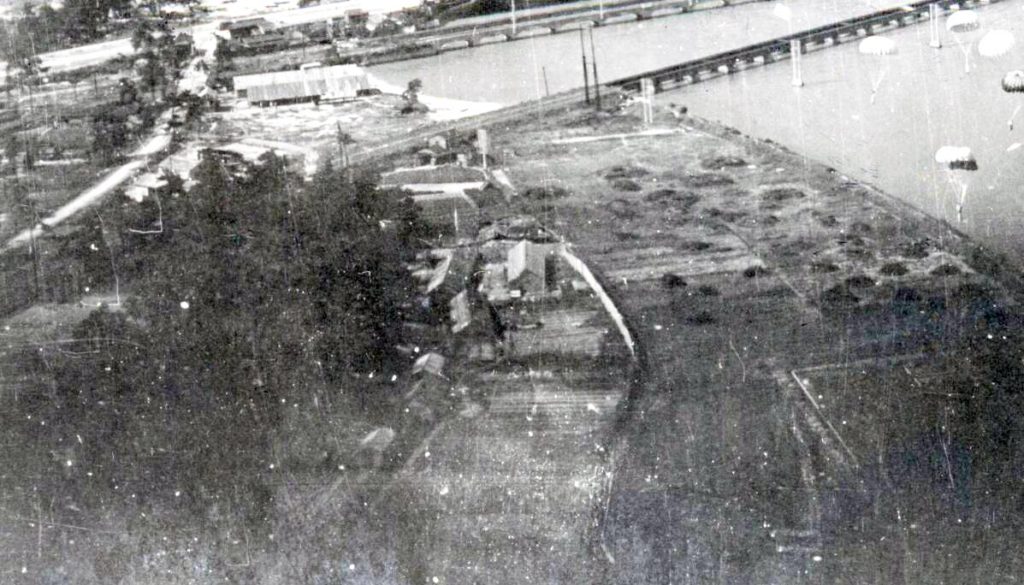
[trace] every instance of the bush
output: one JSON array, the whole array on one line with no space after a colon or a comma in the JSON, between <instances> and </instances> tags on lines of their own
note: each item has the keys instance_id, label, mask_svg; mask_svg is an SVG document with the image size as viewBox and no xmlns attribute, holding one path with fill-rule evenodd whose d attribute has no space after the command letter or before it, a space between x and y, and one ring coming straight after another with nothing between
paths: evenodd
<instances>
[{"instance_id":1,"label":"bush","mask_svg":"<svg viewBox=\"0 0 1024 585\"><path fill-rule=\"evenodd\" d=\"M786 187L780 188L773 188L766 191L762 194L762 198L766 201L773 202L781 202L793 199L800 199L806 196L804 192L798 189Z\"/></svg>"},{"instance_id":2,"label":"bush","mask_svg":"<svg viewBox=\"0 0 1024 585\"><path fill-rule=\"evenodd\" d=\"M876 284L875 280L865 275L855 275L846 279L845 282L850 288L865 288L874 287Z\"/></svg>"},{"instance_id":3,"label":"bush","mask_svg":"<svg viewBox=\"0 0 1024 585\"><path fill-rule=\"evenodd\" d=\"M687 282L679 275L674 273L664 273L661 279L662 285L666 288L679 288L687 286Z\"/></svg>"},{"instance_id":4,"label":"bush","mask_svg":"<svg viewBox=\"0 0 1024 585\"><path fill-rule=\"evenodd\" d=\"M822 292L820 296L821 305L833 307L845 307L857 305L860 299L850 291L848 287L842 284L838 284Z\"/></svg>"},{"instance_id":5,"label":"bush","mask_svg":"<svg viewBox=\"0 0 1024 585\"><path fill-rule=\"evenodd\" d=\"M524 198L536 200L546 200L563 198L571 194L567 189L557 186L529 186L521 193Z\"/></svg>"},{"instance_id":6,"label":"bush","mask_svg":"<svg viewBox=\"0 0 1024 585\"><path fill-rule=\"evenodd\" d=\"M714 173L700 173L681 177L678 180L685 186L691 188L703 188L716 187L734 184L734 180L730 177L722 174Z\"/></svg>"},{"instance_id":7,"label":"bush","mask_svg":"<svg viewBox=\"0 0 1024 585\"><path fill-rule=\"evenodd\" d=\"M901 276L909 272L908 268L902 262L889 262L882 265L879 270L880 274L888 276Z\"/></svg>"},{"instance_id":8,"label":"bush","mask_svg":"<svg viewBox=\"0 0 1024 585\"><path fill-rule=\"evenodd\" d=\"M830 214L831 215L820 216L817 218L819 223L823 226L829 228L837 226L839 222L838 221L835 216Z\"/></svg>"},{"instance_id":9,"label":"bush","mask_svg":"<svg viewBox=\"0 0 1024 585\"><path fill-rule=\"evenodd\" d=\"M904 257L914 259L922 259L928 256L932 246L929 239L924 238L904 243L897 247L897 253Z\"/></svg>"},{"instance_id":10,"label":"bush","mask_svg":"<svg viewBox=\"0 0 1024 585\"><path fill-rule=\"evenodd\" d=\"M769 274L769 270L764 267L760 265L755 265L744 269L742 273L744 277L749 278L753 278L758 277L765 276Z\"/></svg>"},{"instance_id":11,"label":"bush","mask_svg":"<svg viewBox=\"0 0 1024 585\"><path fill-rule=\"evenodd\" d=\"M642 191L642 186L632 179L624 178L613 179L611 184L612 188L618 191L633 192Z\"/></svg>"},{"instance_id":12,"label":"bush","mask_svg":"<svg viewBox=\"0 0 1024 585\"><path fill-rule=\"evenodd\" d=\"M631 165L615 165L604 172L605 179L610 180L626 178L637 178L649 175L650 171L639 166Z\"/></svg>"},{"instance_id":13,"label":"bush","mask_svg":"<svg viewBox=\"0 0 1024 585\"><path fill-rule=\"evenodd\" d=\"M701 166L706 169L712 170L730 167L742 167L747 165L746 161L740 157L727 155L719 155L706 158L701 161Z\"/></svg>"},{"instance_id":14,"label":"bush","mask_svg":"<svg viewBox=\"0 0 1024 585\"><path fill-rule=\"evenodd\" d=\"M687 241L679 244L678 249L686 251L701 251L709 249L713 247L713 244L703 241Z\"/></svg>"},{"instance_id":15,"label":"bush","mask_svg":"<svg viewBox=\"0 0 1024 585\"><path fill-rule=\"evenodd\" d=\"M810 272L815 273L831 273L839 270L839 266L832 262L826 261L811 262L810 268Z\"/></svg>"},{"instance_id":16,"label":"bush","mask_svg":"<svg viewBox=\"0 0 1024 585\"><path fill-rule=\"evenodd\" d=\"M961 270L957 267L951 264L943 264L931 270L931 275L942 276L952 276L960 274Z\"/></svg>"}]
</instances>

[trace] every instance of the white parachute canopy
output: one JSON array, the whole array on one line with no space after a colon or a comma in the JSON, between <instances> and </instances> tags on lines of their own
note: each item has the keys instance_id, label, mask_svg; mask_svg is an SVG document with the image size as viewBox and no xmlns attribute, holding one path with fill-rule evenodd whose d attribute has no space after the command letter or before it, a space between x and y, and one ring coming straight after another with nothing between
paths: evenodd
<instances>
[{"instance_id":1,"label":"white parachute canopy","mask_svg":"<svg viewBox=\"0 0 1024 585\"><path fill-rule=\"evenodd\" d=\"M861 41L858 47L859 52L864 55L881 56L894 55L897 51L897 47L894 41L890 38L879 36L869 36Z\"/></svg>"},{"instance_id":2,"label":"white parachute canopy","mask_svg":"<svg viewBox=\"0 0 1024 585\"><path fill-rule=\"evenodd\" d=\"M879 36L870 36L863 39L858 46L858 50L860 54L874 57L885 57L893 55L897 53L897 47L895 42L890 38ZM879 71L872 74L872 87L871 102L874 103L875 97L882 82L888 70L888 62L882 64Z\"/></svg>"},{"instance_id":3,"label":"white parachute canopy","mask_svg":"<svg viewBox=\"0 0 1024 585\"><path fill-rule=\"evenodd\" d=\"M946 23L946 27L949 32L956 34L970 32L976 30L980 27L980 20L975 12L971 10L959 10L948 17Z\"/></svg>"},{"instance_id":4,"label":"white parachute canopy","mask_svg":"<svg viewBox=\"0 0 1024 585\"><path fill-rule=\"evenodd\" d=\"M970 147L958 146L943 146L936 151L935 158L936 162L946 165L952 169L963 168L966 170L976 170L977 164ZM969 169L972 165L974 169Z\"/></svg>"},{"instance_id":5,"label":"white parachute canopy","mask_svg":"<svg viewBox=\"0 0 1024 585\"><path fill-rule=\"evenodd\" d=\"M1024 71L1018 70L1007 72L1007 74L1002 78L1002 87L1004 91L1011 93L1017 93L1024 92Z\"/></svg>"},{"instance_id":6,"label":"white parachute canopy","mask_svg":"<svg viewBox=\"0 0 1024 585\"><path fill-rule=\"evenodd\" d=\"M979 54L984 57L989 58L995 58L1003 56L1011 50L1015 44L1015 39L1012 33L1006 30L992 30L984 35L978 43L977 48Z\"/></svg>"},{"instance_id":7,"label":"white parachute canopy","mask_svg":"<svg viewBox=\"0 0 1024 585\"><path fill-rule=\"evenodd\" d=\"M965 63L965 73L970 73L970 62L969 58L975 34L968 34L980 28L980 21L976 13L970 10L959 10L948 17L946 23L947 30L952 34L955 41L960 48L964 55Z\"/></svg>"},{"instance_id":8,"label":"white parachute canopy","mask_svg":"<svg viewBox=\"0 0 1024 585\"><path fill-rule=\"evenodd\" d=\"M966 202L968 190L968 184L965 178L958 177L959 174L952 171L978 171L978 165L970 148L961 146L943 146L936 151L935 160L947 168L947 176L957 195L956 213L958 222L962 223L964 220L963 213Z\"/></svg>"}]
</instances>

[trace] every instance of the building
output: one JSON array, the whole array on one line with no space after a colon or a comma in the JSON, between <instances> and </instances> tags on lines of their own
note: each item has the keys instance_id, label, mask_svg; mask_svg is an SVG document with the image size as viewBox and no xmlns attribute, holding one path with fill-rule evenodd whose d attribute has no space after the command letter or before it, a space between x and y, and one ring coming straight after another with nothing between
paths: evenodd
<instances>
[{"instance_id":1,"label":"building","mask_svg":"<svg viewBox=\"0 0 1024 585\"><path fill-rule=\"evenodd\" d=\"M366 74L360 67L353 65L341 65L329 67L314 67L297 70L237 76L233 80L236 97L246 99L249 104L263 106L307 102L317 102L323 99L355 98L360 90L369 89L369 83Z\"/></svg>"},{"instance_id":2,"label":"building","mask_svg":"<svg viewBox=\"0 0 1024 585\"><path fill-rule=\"evenodd\" d=\"M411 199L419 210L420 220L432 230L436 238L443 243L453 243L476 238L479 222L479 210L477 205L467 194L460 192L421 193L412 195Z\"/></svg>"},{"instance_id":3,"label":"building","mask_svg":"<svg viewBox=\"0 0 1024 585\"><path fill-rule=\"evenodd\" d=\"M555 292L557 285L557 268L558 244L537 243L527 240L522 240L508 251L506 267L507 275L507 285L510 291L518 290L522 296L537 296Z\"/></svg>"},{"instance_id":4,"label":"building","mask_svg":"<svg viewBox=\"0 0 1024 585\"><path fill-rule=\"evenodd\" d=\"M252 37L265 34L273 30L274 26L270 22L263 18L249 18L240 20L221 23L220 28L222 31L226 32L230 39L234 40Z\"/></svg>"},{"instance_id":5,"label":"building","mask_svg":"<svg viewBox=\"0 0 1024 585\"><path fill-rule=\"evenodd\" d=\"M415 361L412 370L413 377L429 374L436 376L443 377L443 372L446 362L445 358L440 354L433 352L428 352L421 356Z\"/></svg>"},{"instance_id":6,"label":"building","mask_svg":"<svg viewBox=\"0 0 1024 585\"><path fill-rule=\"evenodd\" d=\"M204 160L214 159L221 163L230 173L240 176L245 176L248 172L248 165L255 165L260 163L260 158L267 153L272 153L284 159L289 170L305 175L307 170L305 158L300 150L284 149L274 146L238 142L206 148L200 151L199 156Z\"/></svg>"}]
</instances>

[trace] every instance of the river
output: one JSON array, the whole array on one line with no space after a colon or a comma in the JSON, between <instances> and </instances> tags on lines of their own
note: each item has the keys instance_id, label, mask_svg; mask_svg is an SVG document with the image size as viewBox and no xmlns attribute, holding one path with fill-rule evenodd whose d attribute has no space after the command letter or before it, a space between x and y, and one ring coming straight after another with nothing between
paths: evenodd
<instances>
[{"instance_id":1,"label":"river","mask_svg":"<svg viewBox=\"0 0 1024 585\"><path fill-rule=\"evenodd\" d=\"M976 9L983 28L972 37L955 39L941 27L943 49L929 48L927 24L883 33L897 43L899 53L885 58L859 55L856 42L808 54L803 61L804 87L792 88L789 62L753 69L658 95L659 101L686 104L695 115L723 122L753 136L769 138L875 186L953 224L970 234L1014 253L1024 251L1024 198L1018 185L1024 185L1024 149L1014 146L1024 140L1024 113L1018 113L1013 130L1008 123L1024 96L1002 92L999 79L1009 70L1024 67L1024 3L1008 0ZM900 3L833 0L829 2L791 2L792 21L778 18L775 3L757 3L594 29L600 77L608 80L676 63ZM415 77L423 80L426 93L456 99L509 103L542 97L546 91L555 92L582 86L579 36L563 34L440 54L435 57L374 67L372 73L397 85ZM999 59L983 59L973 46L984 31L1007 28L1023 42ZM935 150L944 145L971 146L979 163L979 171L950 173L934 161ZM962 222L958 221L956 207L961 186L967 189ZM969 54L970 73L964 73L965 51ZM871 101L872 83L879 82L875 101Z\"/></svg>"}]
</instances>

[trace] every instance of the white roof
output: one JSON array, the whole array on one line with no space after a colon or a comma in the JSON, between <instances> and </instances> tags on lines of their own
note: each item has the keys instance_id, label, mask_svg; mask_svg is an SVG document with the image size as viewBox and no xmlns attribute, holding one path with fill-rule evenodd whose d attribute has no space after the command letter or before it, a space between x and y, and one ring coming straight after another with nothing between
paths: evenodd
<instances>
[{"instance_id":1,"label":"white roof","mask_svg":"<svg viewBox=\"0 0 1024 585\"><path fill-rule=\"evenodd\" d=\"M357 77L365 77L366 73L362 68L356 65L349 64L329 67L322 67L303 70L294 70L246 75L234 77L234 87L236 91L248 89L252 87L260 86L333 80Z\"/></svg>"}]
</instances>

